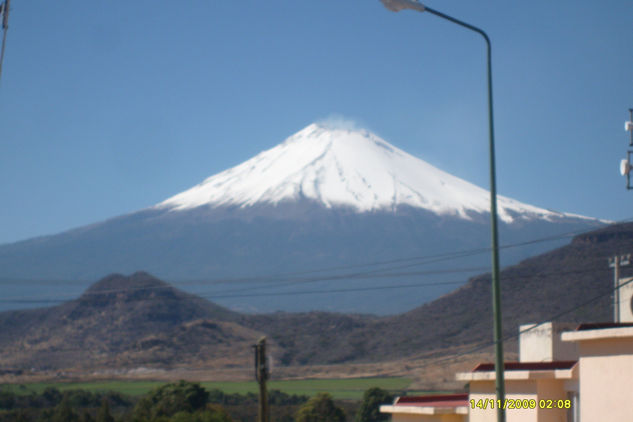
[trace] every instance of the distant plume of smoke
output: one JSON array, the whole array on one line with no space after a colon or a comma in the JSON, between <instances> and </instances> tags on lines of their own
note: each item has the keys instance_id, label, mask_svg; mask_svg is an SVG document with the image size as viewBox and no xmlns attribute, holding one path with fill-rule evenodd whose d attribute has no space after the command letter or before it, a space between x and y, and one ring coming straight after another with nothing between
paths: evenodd
<instances>
[{"instance_id":1,"label":"distant plume of smoke","mask_svg":"<svg viewBox=\"0 0 633 422\"><path fill-rule=\"evenodd\" d=\"M318 124L329 129L350 130L361 130L366 128L354 120L343 116L338 114L331 114L325 118L317 121Z\"/></svg>"}]
</instances>

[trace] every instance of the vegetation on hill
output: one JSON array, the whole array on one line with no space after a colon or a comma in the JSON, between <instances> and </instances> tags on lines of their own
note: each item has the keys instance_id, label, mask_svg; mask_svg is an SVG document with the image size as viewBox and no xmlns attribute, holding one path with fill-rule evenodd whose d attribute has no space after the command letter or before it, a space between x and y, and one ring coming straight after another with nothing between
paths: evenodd
<instances>
[{"instance_id":1,"label":"vegetation on hill","mask_svg":"<svg viewBox=\"0 0 633 422\"><path fill-rule=\"evenodd\" d=\"M252 393L244 394L227 394L219 390L207 390L198 383L179 381L158 386L148 393L140 397L128 397L115 392L90 392L83 390L69 390L62 392L52 386L39 393L21 393L4 389L0 391L0 422L212 422L252 422L256 417L258 410L258 396ZM390 392L377 388L371 388L364 393L364 402L334 400L329 393L318 393L312 398L270 390L269 399L271 422L342 422L354 420L358 422L371 422L384 420L383 415L376 416L378 405L392 402Z\"/></svg>"},{"instance_id":2,"label":"vegetation on hill","mask_svg":"<svg viewBox=\"0 0 633 422\"><path fill-rule=\"evenodd\" d=\"M258 397L254 394L227 394L219 390L207 390L197 383L181 381L162 385L139 398L125 396L115 392L97 393L80 390L70 390L62 392L52 386L39 393L20 394L14 391L0 390L0 422L24 421L29 422L235 422L252 421L257 413L257 403ZM269 401L275 420L291 422L299 406L308 401L308 397L288 394L273 390L269 391Z\"/></svg>"},{"instance_id":3,"label":"vegetation on hill","mask_svg":"<svg viewBox=\"0 0 633 422\"><path fill-rule=\"evenodd\" d=\"M23 421L31 421L72 422L89 421L108 422L108 413L120 414L133 405L133 400L116 392L97 393L80 390L74 390L62 392L52 386L39 393L21 394L0 389L0 421L4 422Z\"/></svg>"},{"instance_id":4,"label":"vegetation on hill","mask_svg":"<svg viewBox=\"0 0 633 422\"><path fill-rule=\"evenodd\" d=\"M326 393L320 393L311 399L299 409L296 415L296 422L345 422L346 419L344 410L335 404L330 394Z\"/></svg>"},{"instance_id":5,"label":"vegetation on hill","mask_svg":"<svg viewBox=\"0 0 633 422\"><path fill-rule=\"evenodd\" d=\"M383 422L389 420L390 418L389 414L384 414L380 413L380 405L393 403L394 395L388 391L380 388L374 387L365 391L362 402L356 414L355 422Z\"/></svg>"}]
</instances>

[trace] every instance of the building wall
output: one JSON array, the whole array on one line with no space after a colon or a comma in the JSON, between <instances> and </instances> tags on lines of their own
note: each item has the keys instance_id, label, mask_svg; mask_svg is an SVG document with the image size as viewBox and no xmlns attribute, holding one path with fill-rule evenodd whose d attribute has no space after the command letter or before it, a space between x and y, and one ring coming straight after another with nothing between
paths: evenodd
<instances>
[{"instance_id":1,"label":"building wall","mask_svg":"<svg viewBox=\"0 0 633 422\"><path fill-rule=\"evenodd\" d=\"M619 297L619 322L633 322L633 283L630 278L619 279L620 285L625 284L620 288Z\"/></svg>"},{"instance_id":2,"label":"building wall","mask_svg":"<svg viewBox=\"0 0 633 422\"><path fill-rule=\"evenodd\" d=\"M633 420L633 390L631 386L633 378L633 339L629 337L620 339L602 339L598 341L580 341L580 410L581 421L592 421L607 420L615 422Z\"/></svg>"},{"instance_id":3,"label":"building wall","mask_svg":"<svg viewBox=\"0 0 633 422\"><path fill-rule=\"evenodd\" d=\"M564 381L553 379L541 379L539 380L506 380L506 399L515 400L533 400L536 405L534 409L512 409L506 408L506 422L567 422L567 411L563 409L540 409L539 400L564 400L568 398L564 386ZM469 401L474 400L475 406L480 399L489 403L492 399L496 405L496 397L494 381L471 381L470 386ZM496 408L483 410L476 407L469 410L469 422L496 422Z\"/></svg>"},{"instance_id":4,"label":"building wall","mask_svg":"<svg viewBox=\"0 0 633 422\"><path fill-rule=\"evenodd\" d=\"M566 390L564 381L558 380L542 380L537 383L537 395L539 403L537 415L538 422L566 422L569 411L567 407L568 403L571 407L572 402ZM541 407L540 402L542 399L545 406Z\"/></svg>"},{"instance_id":5,"label":"building wall","mask_svg":"<svg viewBox=\"0 0 633 422\"><path fill-rule=\"evenodd\" d=\"M527 324L519 326L521 332L519 340L519 358L521 362L551 362L553 359L553 350L552 323L550 322L532 328L537 324Z\"/></svg>"},{"instance_id":6,"label":"building wall","mask_svg":"<svg viewBox=\"0 0 633 422\"><path fill-rule=\"evenodd\" d=\"M561 341L561 332L572 329L578 324L551 322L547 322L539 325L533 328L537 324L526 324L520 326L519 355L521 362L551 362L557 360L576 360L578 357L577 344Z\"/></svg>"}]
</instances>

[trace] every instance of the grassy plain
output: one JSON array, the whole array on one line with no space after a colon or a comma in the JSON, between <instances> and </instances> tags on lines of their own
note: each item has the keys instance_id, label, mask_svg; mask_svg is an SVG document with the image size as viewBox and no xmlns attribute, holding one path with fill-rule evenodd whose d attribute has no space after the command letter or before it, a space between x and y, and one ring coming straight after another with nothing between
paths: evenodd
<instances>
[{"instance_id":1,"label":"grassy plain","mask_svg":"<svg viewBox=\"0 0 633 422\"><path fill-rule=\"evenodd\" d=\"M366 388L379 387L397 393L407 390L411 383L411 379L402 377L376 377L374 378L324 379L287 380L269 381L268 386L269 390L276 389L291 394L312 396L321 392L328 392L337 399L360 400ZM152 389L166 383L163 381L114 381L70 382L46 382L19 384L0 384L0 390L7 390L27 394L34 392L38 393L49 387L55 387L61 391L75 389L81 389L89 391L116 391L126 395L136 396L145 394ZM227 393L239 393L243 394L257 392L257 383L253 382L200 382L207 389L219 389Z\"/></svg>"}]
</instances>

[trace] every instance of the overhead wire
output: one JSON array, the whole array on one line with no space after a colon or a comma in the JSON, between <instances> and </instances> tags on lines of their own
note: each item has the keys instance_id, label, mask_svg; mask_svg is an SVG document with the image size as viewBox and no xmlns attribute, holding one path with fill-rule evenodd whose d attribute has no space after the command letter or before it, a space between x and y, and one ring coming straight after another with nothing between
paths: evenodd
<instances>
[{"instance_id":1,"label":"overhead wire","mask_svg":"<svg viewBox=\"0 0 633 422\"><path fill-rule=\"evenodd\" d=\"M303 284L314 282L320 282L344 279L389 278L394 278L418 275L449 274L454 273L469 273L479 270L486 269L482 267L472 267L470 268L461 268L450 270L422 271L414 272L376 274L364 276L348 277L340 275L328 277L281 283L274 287ZM91 291L87 291L82 295L86 296L107 294L126 293L137 291L144 291L177 289L172 285L159 286L137 287L126 289L108 289ZM263 287L272 287L271 286L257 286L247 287L239 289L225 290L218 294L212 293L198 293L194 295L207 298L234 297L239 297L260 296L257 294L227 295L231 293L236 293L253 290ZM68 299L56 299L49 296L40 297L39 299L29 298L1 298L0 303L36 303L40 302L57 303L63 302ZM446 284L460 284L465 281L461 279L457 281L425 283L410 285L412 287L425 285ZM375 288L379 290L391 287L396 289L400 285L386 285ZM367 288L352 288L344 291L358 291L367 290ZM325 293L332 292L331 288L325 290L311 292L314 293ZM293 292L279 293L283 296ZM276 295L274 293L269 293L264 296ZM402 285L399 287L408 287L409 285ZM153 299L161 300L160 296ZM295 294L303 294L300 291ZM141 300L146 300L149 298L144 298Z\"/></svg>"},{"instance_id":2,"label":"overhead wire","mask_svg":"<svg viewBox=\"0 0 633 422\"><path fill-rule=\"evenodd\" d=\"M557 320L561 317L571 313L607 296L612 294L616 290L633 283L633 279L620 284L618 287L611 287L604 292L590 298L583 302L556 314L542 320L538 323L533 325L514 334L506 334L503 338L504 343L509 340L518 339L521 334L531 331L548 322ZM482 350L492 347L496 343L493 341L488 341L476 345L464 351L438 359L427 358L428 363L416 367L416 369L423 369L432 366L440 365L460 359ZM76 352L86 352L86 347L81 348L68 347L60 349L52 349L40 350L39 352L48 354L53 353L57 354L61 353ZM247 367L233 367L234 370L250 370L253 368ZM99 350L96 352L103 352L103 350Z\"/></svg>"},{"instance_id":3,"label":"overhead wire","mask_svg":"<svg viewBox=\"0 0 633 422\"><path fill-rule=\"evenodd\" d=\"M400 285L389 285L353 288L341 289L326 289L315 291L276 292L264 293L238 294L227 294L223 293L217 294L199 294L199 296L209 299L216 299L234 297L255 297L299 295L310 294L326 294L333 293L356 292L374 290L382 290L408 288L441 285L455 285L464 284L464 280L449 280L451 281L428 282L404 284ZM528 279L536 276L543 277L547 277L557 275L585 274L593 272L603 272L606 270L599 268L592 268L584 270L573 270L549 273L541 273L534 275L513 276L512 279ZM502 275L502 282L504 278Z\"/></svg>"},{"instance_id":4,"label":"overhead wire","mask_svg":"<svg viewBox=\"0 0 633 422\"><path fill-rule=\"evenodd\" d=\"M606 291L570 308L555 314L549 317L544 319L537 323L514 334L507 334L503 337L503 341L519 339L520 335L535 329L547 323L548 322L557 320L562 317L578 310L588 305L614 293L616 290L633 283L633 278L626 282L622 283L617 287L611 287ZM453 361L479 351L495 346L495 341L488 341L486 342L477 344L471 348L456 355L448 356L439 360L434 360L426 365L418 367L420 369L433 365L441 364L445 362Z\"/></svg>"},{"instance_id":5,"label":"overhead wire","mask_svg":"<svg viewBox=\"0 0 633 422\"><path fill-rule=\"evenodd\" d=\"M532 330L549 321L554 320L575 311L604 297L613 293L617 289L613 287L605 292L591 298L584 302L566 310L558 313L527 329L523 330L519 333L504 336L504 342L514 338L518 338L520 334ZM430 360L429 363L417 368L422 369L428 366L441 364L452 361L490 347L494 346L494 341L489 341L477 345L467 350L455 355L448 356L439 360ZM573 270L545 273L539 273L535 275L520 275L511 277L515 279L538 277L544 277L556 275L580 274L592 272L604 272L604 268L589 268L591 269ZM342 292L359 291L370 289L378 289L418 287L414 285L392 286L377 286L372 288L346 289L335 289ZM85 348L67 348L42 351L48 353L79 352L86 352ZM618 288L623 287L633 282L633 279L629 281L621 284ZM329 293L326 291L315 291L314 293ZM164 286L164 288L171 288L171 286ZM330 293L335 293L333 289ZM297 292L292 293L297 294Z\"/></svg>"},{"instance_id":6,"label":"overhead wire","mask_svg":"<svg viewBox=\"0 0 633 422\"><path fill-rule=\"evenodd\" d=\"M418 256L388 260L376 261L367 263L337 266L303 271L284 273L280 273L269 275L262 278L278 278L286 276L292 276L345 269L363 268L371 266L385 265L395 263L413 261L423 261L418 264L422 265L469 256L491 252L491 247L481 247L479 248L445 252L438 254ZM570 238L582 233L586 233L587 229L585 228L537 238L524 241L500 245L498 249L502 250L526 246L533 244L542 243ZM256 281L262 277L258 276L256 277L226 278L220 279L194 279L186 280L189 282L213 282L222 283L245 282ZM621 224L633 221L632 217L612 223L615 224Z\"/></svg>"},{"instance_id":7,"label":"overhead wire","mask_svg":"<svg viewBox=\"0 0 633 422\"><path fill-rule=\"evenodd\" d=\"M394 284L376 286L349 288L335 288L316 290L288 291L284 292L250 293L245 293L235 292L234 294L226 293L202 293L195 296L207 299L239 298L250 297L298 296L303 295L348 293L355 292L413 288L448 285L459 285L464 283L462 279L458 280L448 280L433 282L425 282L394 285ZM515 280L528 279L536 277L546 277L572 275L578 275L603 272L608 270L602 268L598 268L593 267L589 268L550 272L543 272L535 274L515 275L510 278ZM64 300L54 299L36 300L38 299L0 299L0 303L48 303L52 304L65 302ZM164 300L162 297L141 297L137 301L159 301ZM161 289L173 289L173 286L162 286ZM101 292L96 292L93 294L101 294Z\"/></svg>"},{"instance_id":8,"label":"overhead wire","mask_svg":"<svg viewBox=\"0 0 633 422\"><path fill-rule=\"evenodd\" d=\"M465 284L464 279L404 284L399 285L393 284L378 286L339 289L325 289L314 291L303 291L256 293L241 293L245 291L250 291L256 289L249 287L242 289L225 290L217 293L208 293L200 292L194 295L208 299L216 299L234 297L262 297L313 294L341 293L346 292L393 289L429 286L434 285L444 285ZM422 271L415 272L382 274L366 278L391 278L407 276L423 275L444 274L471 272L478 269L483 270L488 268L461 268L450 270ZM591 267L589 268L521 275L513 275L512 279L526 279L537 277L557 276L607 271L607 269ZM138 287L127 289L110 289L85 292L82 296L86 297L94 295L125 293L137 291L149 291L178 289L174 286L170 285L158 286ZM70 300L48 296L38 298L28 297L15 298L0 298L0 303L60 303ZM338 276L333 278L322 278L305 281L300 283L328 281L345 277ZM138 300L162 300L162 297L145 297ZM502 280L506 278L502 273Z\"/></svg>"},{"instance_id":9,"label":"overhead wire","mask_svg":"<svg viewBox=\"0 0 633 422\"><path fill-rule=\"evenodd\" d=\"M209 285L244 282L264 283L262 287L250 285L246 287L222 292L231 293L262 288L278 287L295 284L348 279L382 278L424 275L424 272L411 272L406 274L390 273L380 274L380 272L426 265L480 254L491 251L489 247L406 258L378 261L368 263L333 267L297 272L282 273L277 275L272 275L242 278L224 278L201 280L197 282ZM348 273L317 277L296 277L284 280L279 279L285 276L320 273L340 269L366 268L381 265L393 264L400 262L409 264L384 268L378 268L363 272ZM516 248L537 243L565 239L586 231L584 230L575 230L559 234L510 244L502 245L500 249ZM49 295L35 299L31 297L26 298L22 297L10 299L1 299L0 303L59 303L65 301L59 298L59 292L52 300ZM135 290L145 290L149 288L143 286L135 288L107 289L98 292L102 293L129 292ZM69 301L78 294L75 292L64 294ZM466 269L444 270L446 272L468 272L467 268ZM163 289L169 286L152 286L151 289ZM472 271L485 271L486 268L473 268ZM628 219L617 222L620 223L627 222L633 219ZM186 283L176 283L177 287ZM448 284L455 284L451 280ZM428 274L433 274L432 270Z\"/></svg>"}]
</instances>

